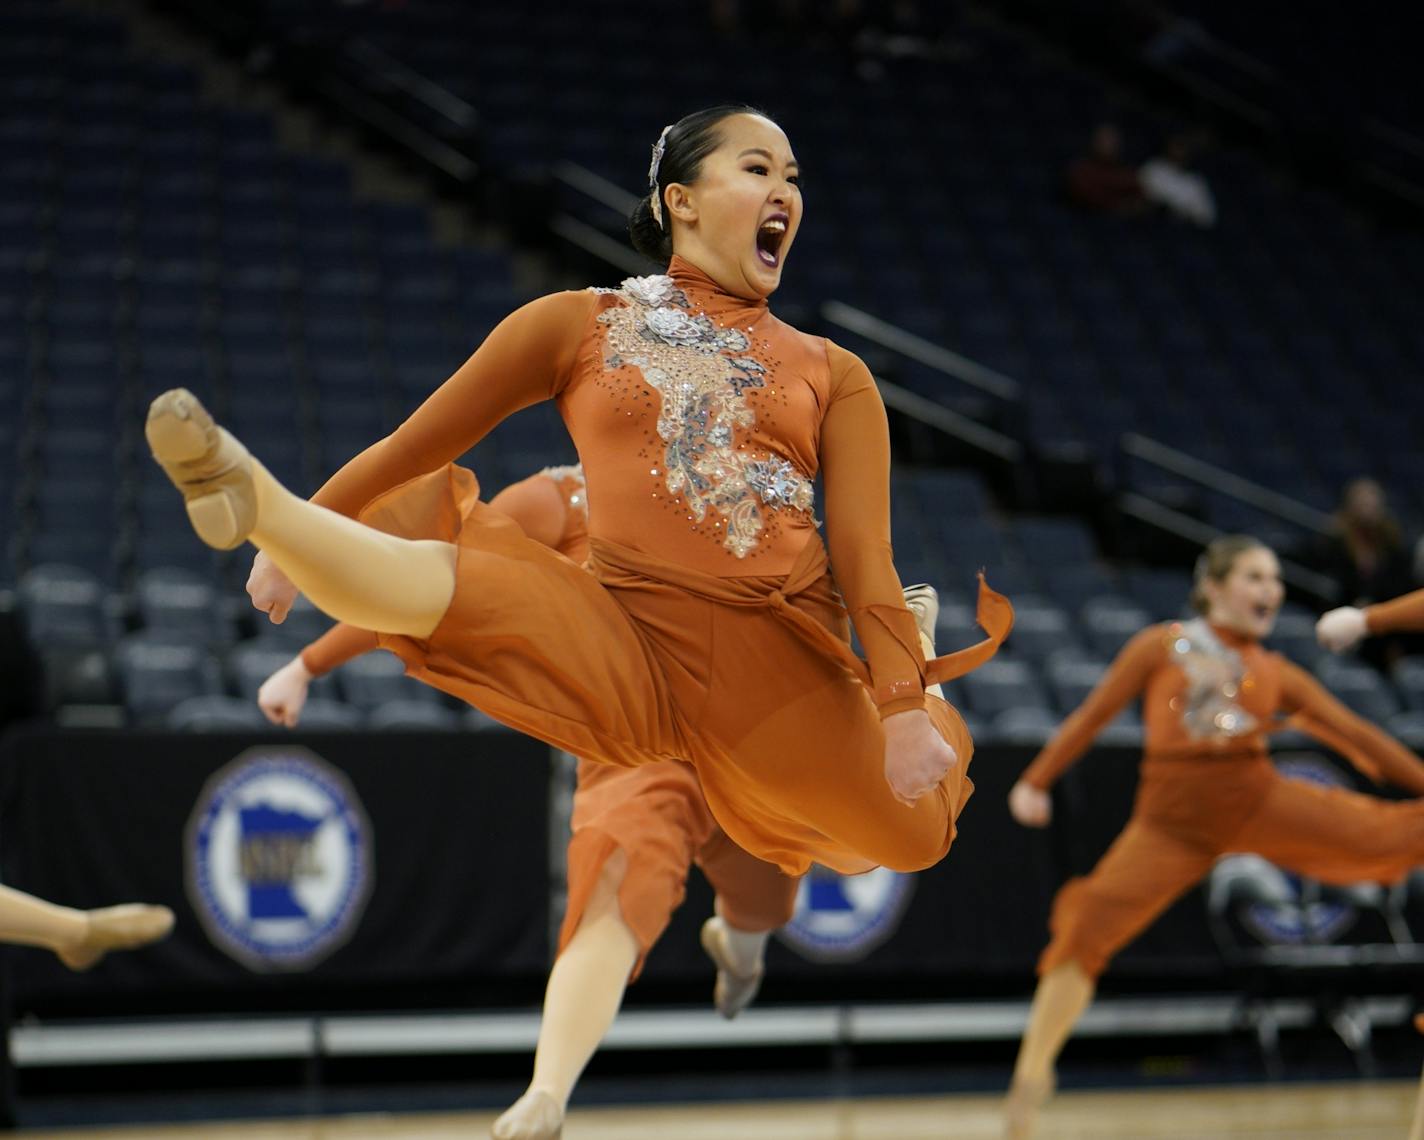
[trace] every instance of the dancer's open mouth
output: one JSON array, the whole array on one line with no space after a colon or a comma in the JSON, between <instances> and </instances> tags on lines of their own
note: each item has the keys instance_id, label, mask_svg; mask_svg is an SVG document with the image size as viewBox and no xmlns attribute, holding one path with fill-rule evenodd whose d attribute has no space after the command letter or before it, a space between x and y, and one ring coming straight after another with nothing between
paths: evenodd
<instances>
[{"instance_id":1,"label":"dancer's open mouth","mask_svg":"<svg viewBox=\"0 0 1424 1140\"><path fill-rule=\"evenodd\" d=\"M774 214L765 219L758 230L756 239L757 253L762 262L769 267L774 268L779 264L779 250L786 236L788 219L785 214Z\"/></svg>"}]
</instances>

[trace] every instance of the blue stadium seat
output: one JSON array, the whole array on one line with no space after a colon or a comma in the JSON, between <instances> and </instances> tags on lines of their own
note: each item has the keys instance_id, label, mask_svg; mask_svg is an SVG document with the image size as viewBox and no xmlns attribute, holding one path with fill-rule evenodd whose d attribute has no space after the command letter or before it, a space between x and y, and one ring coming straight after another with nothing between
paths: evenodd
<instances>
[{"instance_id":1,"label":"blue stadium seat","mask_svg":"<svg viewBox=\"0 0 1424 1140\"><path fill-rule=\"evenodd\" d=\"M366 727L373 730L426 731L460 731L463 720L461 714L440 704L422 700L399 699L386 702L369 711L366 720Z\"/></svg>"},{"instance_id":2,"label":"blue stadium seat","mask_svg":"<svg viewBox=\"0 0 1424 1140\"><path fill-rule=\"evenodd\" d=\"M306 731L356 731L364 727L364 718L359 709L328 698L314 697L307 701L301 716L300 727Z\"/></svg>"},{"instance_id":3,"label":"blue stadium seat","mask_svg":"<svg viewBox=\"0 0 1424 1140\"><path fill-rule=\"evenodd\" d=\"M101 646L108 640L108 630L104 612L104 588L99 578L91 571L79 566L59 564L41 564L33 567L20 578L17 590L17 607L26 635L32 644L89 648Z\"/></svg>"},{"instance_id":4,"label":"blue stadium seat","mask_svg":"<svg viewBox=\"0 0 1424 1140\"><path fill-rule=\"evenodd\" d=\"M439 694L435 689L415 679L406 677L404 665L398 657L388 651L382 650L367 653L348 662L335 672L342 694L347 702L358 708L369 711L395 700L410 703L439 704Z\"/></svg>"},{"instance_id":5,"label":"blue stadium seat","mask_svg":"<svg viewBox=\"0 0 1424 1140\"><path fill-rule=\"evenodd\" d=\"M1023 662L997 658L984 664L962 679L962 687L971 709L979 716L990 719L1009 708L1050 708L1033 669Z\"/></svg>"},{"instance_id":6,"label":"blue stadium seat","mask_svg":"<svg viewBox=\"0 0 1424 1140\"><path fill-rule=\"evenodd\" d=\"M206 649L187 641L144 633L135 633L122 638L114 650L114 661L125 706L133 722L142 725L159 725L165 722L171 709L190 697L216 695L222 690L219 664Z\"/></svg>"},{"instance_id":7,"label":"blue stadium seat","mask_svg":"<svg viewBox=\"0 0 1424 1140\"><path fill-rule=\"evenodd\" d=\"M253 702L223 694L189 697L173 707L167 715L166 726L176 731L197 732L249 732L276 731L276 726L271 725Z\"/></svg>"},{"instance_id":8,"label":"blue stadium seat","mask_svg":"<svg viewBox=\"0 0 1424 1140\"><path fill-rule=\"evenodd\" d=\"M1383 724L1401 710L1398 698L1381 675L1368 666L1326 657L1321 660L1317 668L1318 678L1337 698L1361 716L1377 724Z\"/></svg>"},{"instance_id":9,"label":"blue stadium seat","mask_svg":"<svg viewBox=\"0 0 1424 1140\"><path fill-rule=\"evenodd\" d=\"M294 651L265 639L236 644L227 654L227 665L235 693L243 700L255 703L258 691L263 683L278 670L290 663L295 655ZM314 698L333 699L337 697L336 685L331 676L313 679L308 692Z\"/></svg>"}]
</instances>

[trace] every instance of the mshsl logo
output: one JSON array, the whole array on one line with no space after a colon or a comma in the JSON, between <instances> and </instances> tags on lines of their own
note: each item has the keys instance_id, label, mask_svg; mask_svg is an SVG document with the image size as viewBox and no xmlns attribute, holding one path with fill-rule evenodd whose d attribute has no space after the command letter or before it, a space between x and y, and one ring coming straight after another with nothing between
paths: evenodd
<instances>
[{"instance_id":1,"label":"mshsl logo","mask_svg":"<svg viewBox=\"0 0 1424 1140\"><path fill-rule=\"evenodd\" d=\"M806 958L824 962L856 961L863 958L893 935L912 895L912 877L879 867L863 875L843 876L815 865L800 883L793 919L779 930L779 937Z\"/></svg>"},{"instance_id":2,"label":"mshsl logo","mask_svg":"<svg viewBox=\"0 0 1424 1140\"><path fill-rule=\"evenodd\" d=\"M373 857L369 823L354 790L343 775L305 748L257 747L244 752L209 779L189 820L186 845L186 874L189 897L213 944L254 971L306 969L323 960L348 939L363 911L371 888Z\"/></svg>"}]
</instances>

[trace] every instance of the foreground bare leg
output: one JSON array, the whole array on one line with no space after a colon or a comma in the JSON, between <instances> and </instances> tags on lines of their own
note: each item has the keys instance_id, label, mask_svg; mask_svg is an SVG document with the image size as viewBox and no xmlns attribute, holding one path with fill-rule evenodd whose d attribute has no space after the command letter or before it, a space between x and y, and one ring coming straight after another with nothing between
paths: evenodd
<instances>
[{"instance_id":1,"label":"foreground bare leg","mask_svg":"<svg viewBox=\"0 0 1424 1140\"><path fill-rule=\"evenodd\" d=\"M0 885L0 941L52 950L70 969L83 970L92 967L110 950L135 948L162 938L171 930L175 917L167 907L131 904L86 911L56 905Z\"/></svg>"},{"instance_id":2,"label":"foreground bare leg","mask_svg":"<svg viewBox=\"0 0 1424 1140\"><path fill-rule=\"evenodd\" d=\"M576 932L556 961L548 982L532 1080L527 1092L496 1121L491 1134L497 1140L554 1140L561 1135L568 1099L581 1073L612 1025L621 1004L626 984L640 952L636 938L621 916L617 895L627 869L627 858L620 848L605 863Z\"/></svg>"},{"instance_id":3,"label":"foreground bare leg","mask_svg":"<svg viewBox=\"0 0 1424 1140\"><path fill-rule=\"evenodd\" d=\"M1036 991L1005 1107L1005 1136L1013 1140L1024 1140L1032 1135L1038 1111L1054 1090L1054 1064L1073 1027L1092 999L1095 987L1093 982L1076 962L1068 962L1042 976Z\"/></svg>"},{"instance_id":4,"label":"foreground bare leg","mask_svg":"<svg viewBox=\"0 0 1424 1140\"><path fill-rule=\"evenodd\" d=\"M202 541L221 549L231 549L247 539L262 549L318 608L337 619L362 628L417 637L428 637L443 616L454 593L456 548L445 542L408 540L385 534L291 494L229 434L217 427L199 401L185 390L176 388L152 403L145 431L154 456L184 496L190 520Z\"/></svg>"}]
</instances>

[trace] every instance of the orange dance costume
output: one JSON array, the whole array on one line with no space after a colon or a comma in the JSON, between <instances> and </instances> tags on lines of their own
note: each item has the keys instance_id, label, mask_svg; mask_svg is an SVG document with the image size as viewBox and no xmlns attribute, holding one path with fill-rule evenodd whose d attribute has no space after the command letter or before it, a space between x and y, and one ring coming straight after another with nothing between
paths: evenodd
<instances>
[{"instance_id":1,"label":"orange dance costume","mask_svg":"<svg viewBox=\"0 0 1424 1140\"><path fill-rule=\"evenodd\" d=\"M1388 601L1367 606L1363 610L1367 631L1374 636L1386 633L1424 631L1424 590L1419 590Z\"/></svg>"},{"instance_id":2,"label":"orange dance costume","mask_svg":"<svg viewBox=\"0 0 1424 1140\"><path fill-rule=\"evenodd\" d=\"M380 635L415 676L462 698L505 723L586 759L629 766L676 758L693 763L712 814L735 844L795 875L815 861L851 873L881 864L907 871L929 866L945 856L971 785L964 775L973 746L959 715L924 686L965 672L993 654L1011 624L1011 607L993 591L981 590L980 619L990 637L969 650L926 663L892 563L888 497L889 447L885 413L871 376L856 356L777 321L765 304L726 294L700 270L674 256L669 275L627 279L619 289L553 294L529 304L501 322L465 365L396 431L346 464L313 500L394 534L447 538L458 546L454 597L429 639ZM477 502L474 483L449 464L507 415L543 399L555 399L579 452L589 488L590 574L528 537L503 515ZM883 716L920 707L960 757L944 781L909 808L895 798L885 778ZM817 532L811 480L823 478L830 557ZM868 666L848 649L847 609L868 657Z\"/></svg>"},{"instance_id":3,"label":"orange dance costume","mask_svg":"<svg viewBox=\"0 0 1424 1140\"><path fill-rule=\"evenodd\" d=\"M1424 796L1424 764L1395 740L1344 707L1304 671L1247 637L1199 620L1149 627L1132 639L1082 706L1069 717L1022 777L1028 784L1045 791L1088 747L1095 736L1133 698L1142 694L1146 742L1136 801L1130 822L1088 876L1068 881L1055 898L1050 919L1051 941L1038 963L1040 975L1073 961L1091 978L1099 975L1113 956L1209 871L1216 857L1229 852L1254 852L1289 870L1336 884L1373 880L1391 883L1424 861L1424 800L1393 802L1340 789L1326 789L1280 776L1269 759L1265 735L1273 727L1297 727L1338 751L1369 776Z\"/></svg>"},{"instance_id":4,"label":"orange dance costume","mask_svg":"<svg viewBox=\"0 0 1424 1140\"><path fill-rule=\"evenodd\" d=\"M683 900L688 869L696 861L716 891L720 913L736 929L749 932L769 931L791 920L799 880L746 853L729 840L711 817L693 769L683 762L667 761L630 768L579 760L573 806L572 835L568 850L568 900L560 937L560 951L577 930L604 863L619 848L627 855L627 869L619 890L619 911L640 946L634 977ZM583 475L579 468L552 468L503 489L489 504L512 518L528 536L579 564L588 555L587 504ZM314 676L324 675L350 659L377 647L377 635L340 623L301 652L302 662Z\"/></svg>"}]
</instances>

